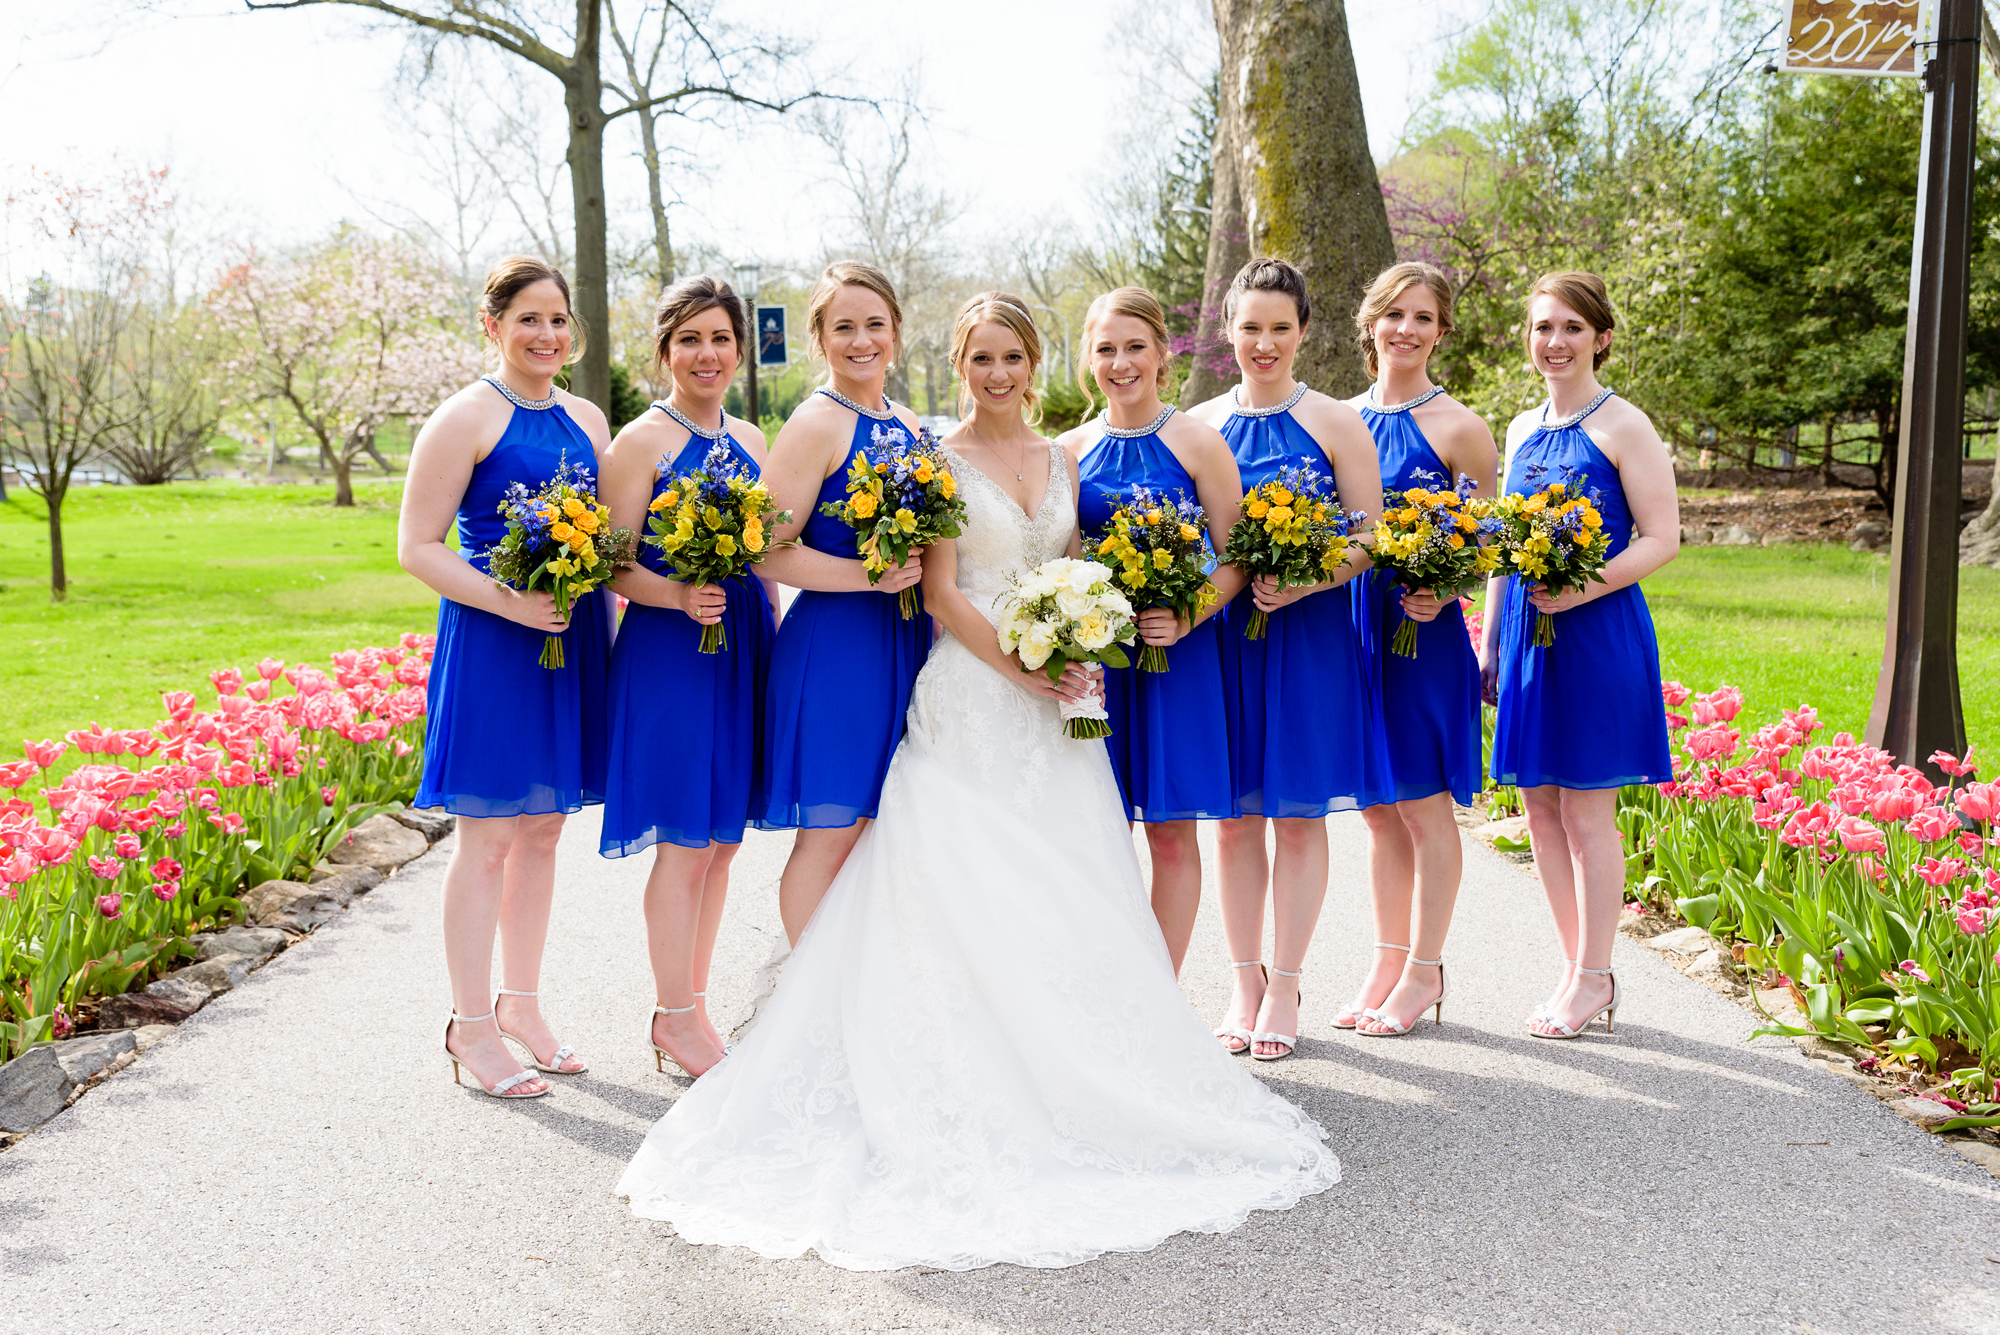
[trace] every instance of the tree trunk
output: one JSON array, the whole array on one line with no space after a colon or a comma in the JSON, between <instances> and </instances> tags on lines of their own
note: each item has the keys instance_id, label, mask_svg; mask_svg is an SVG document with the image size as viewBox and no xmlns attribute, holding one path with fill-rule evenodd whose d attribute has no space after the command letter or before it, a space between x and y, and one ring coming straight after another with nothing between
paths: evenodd
<instances>
[{"instance_id":1,"label":"tree trunk","mask_svg":"<svg viewBox=\"0 0 2000 1335\"><path fill-rule=\"evenodd\" d=\"M577 0L576 47L569 74L564 83L569 123L568 165L572 184L576 257L573 284L575 311L585 337L585 352L571 373L570 391L598 405L609 417L610 407L610 345L607 248L607 216L604 195L603 143L605 120L601 104L601 0Z\"/></svg>"},{"instance_id":2,"label":"tree trunk","mask_svg":"<svg viewBox=\"0 0 2000 1335\"><path fill-rule=\"evenodd\" d=\"M1342 0L1213 0L1221 51L1222 124L1218 126L1215 212L1211 217L1209 289L1219 299L1234 271L1217 273L1216 229L1226 225L1221 154L1227 149L1233 158L1230 188L1238 197L1248 254L1284 258L1307 276L1315 309L1297 358L1297 378L1322 391L1343 398L1366 388L1366 373L1345 332L1368 284L1396 258L1378 177L1372 161Z\"/></svg>"},{"instance_id":3,"label":"tree trunk","mask_svg":"<svg viewBox=\"0 0 2000 1335\"><path fill-rule=\"evenodd\" d=\"M337 507L352 507L355 503L351 477L351 461L344 456L336 456L330 461L335 483L335 496L333 504Z\"/></svg>"},{"instance_id":4,"label":"tree trunk","mask_svg":"<svg viewBox=\"0 0 2000 1335\"><path fill-rule=\"evenodd\" d=\"M1213 145L1209 240L1202 297L1188 375L1178 400L1186 408L1218 396L1240 378L1229 355L1229 342L1222 326L1223 298L1233 277L1250 256L1238 180L1233 138L1237 85L1233 79L1220 79L1218 114ZM1222 52L1222 68L1232 68L1232 56L1239 44L1237 31L1225 21L1236 7L1234 0L1213 0Z\"/></svg>"},{"instance_id":5,"label":"tree trunk","mask_svg":"<svg viewBox=\"0 0 2000 1335\"><path fill-rule=\"evenodd\" d=\"M66 599L67 587L66 565L61 524L61 509L66 496L65 491L52 491L43 494L46 504L51 556L51 591L53 600L60 601Z\"/></svg>"},{"instance_id":6,"label":"tree trunk","mask_svg":"<svg viewBox=\"0 0 2000 1335\"><path fill-rule=\"evenodd\" d=\"M676 268L671 241L670 227L661 184L661 168L655 120L651 109L639 113L643 160L648 174L649 204L653 223L656 260L656 285L662 292L674 282Z\"/></svg>"}]
</instances>

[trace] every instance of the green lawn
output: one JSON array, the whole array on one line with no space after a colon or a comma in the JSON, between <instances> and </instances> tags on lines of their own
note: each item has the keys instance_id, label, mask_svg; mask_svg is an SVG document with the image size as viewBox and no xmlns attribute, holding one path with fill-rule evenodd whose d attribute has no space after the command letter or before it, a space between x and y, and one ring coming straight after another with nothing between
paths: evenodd
<instances>
[{"instance_id":1,"label":"green lawn","mask_svg":"<svg viewBox=\"0 0 2000 1335\"><path fill-rule=\"evenodd\" d=\"M206 482L155 488L89 488L74 493L65 514L72 589L65 604L48 600L46 527L38 500L18 492L0 510L0 640L0 758L15 756L19 739L49 737L96 720L114 728L144 725L160 718L160 691L196 688L210 669L228 664L246 667L265 655L321 662L336 649L391 642L400 632L433 628L436 598L394 564L394 524L399 485L361 486L355 509L332 509L329 488ZM1645 584L1658 626L1666 674L1700 690L1727 681L1744 689L1753 725L1801 702L1816 705L1831 728L1863 731L1881 655L1887 558L1822 546L1769 548L1694 547ZM1959 662L1969 735L1988 757L2000 758L2000 570L1965 570L1961 579Z\"/></svg>"},{"instance_id":2,"label":"green lawn","mask_svg":"<svg viewBox=\"0 0 2000 1335\"><path fill-rule=\"evenodd\" d=\"M0 757L17 757L19 739L49 737L96 720L110 727L143 726L161 718L160 692L195 688L213 667L250 664L267 655L321 664L333 650L393 642L402 631L434 629L436 597L395 564L394 530L401 485L359 486L354 509L333 509L330 486L260 486L210 481L152 488L96 487L73 491L63 516L71 591L62 604L49 600L46 513L37 497L15 490L0 508L0 638L10 649L0 660Z\"/></svg>"}]
</instances>

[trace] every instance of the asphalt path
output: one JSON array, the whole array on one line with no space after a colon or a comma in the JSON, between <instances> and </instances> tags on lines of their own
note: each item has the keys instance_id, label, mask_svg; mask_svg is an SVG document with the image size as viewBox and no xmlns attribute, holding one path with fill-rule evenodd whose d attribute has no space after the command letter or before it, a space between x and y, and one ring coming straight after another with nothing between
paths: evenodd
<instances>
[{"instance_id":1,"label":"asphalt path","mask_svg":"<svg viewBox=\"0 0 2000 1335\"><path fill-rule=\"evenodd\" d=\"M2000 1331L2000 1183L1778 1040L1747 1041L1751 1016L1623 940L1615 960L1626 995L1617 1034L1558 1044L1528 1037L1522 1019L1547 990L1556 960L1536 884L1517 867L1468 841L1466 884L1448 954L1453 990L1444 1025L1386 1041L1335 1033L1326 1024L1368 958L1363 827L1357 817L1334 818L1333 889L1305 974L1305 1032L1296 1058L1251 1069L1323 1122L1343 1162L1343 1182L1287 1213L1262 1213L1228 1236L1190 1235L1068 1269L865 1274L681 1243L667 1226L634 1219L611 1189L644 1133L686 1085L656 1072L644 1037L651 999L637 895L649 858L601 861L589 812L564 837L544 1009L593 1067L544 1099L506 1104L454 1086L438 1044L448 1001L438 939L439 883L449 841L173 1032L172 1036L0 1158L0 1331L687 1332ZM748 1020L782 953L774 890L789 838L753 835L740 856L710 997L721 1027ZM1226 1000L1227 964L1211 890L1185 975L1190 1002L1212 1019Z\"/></svg>"}]
</instances>

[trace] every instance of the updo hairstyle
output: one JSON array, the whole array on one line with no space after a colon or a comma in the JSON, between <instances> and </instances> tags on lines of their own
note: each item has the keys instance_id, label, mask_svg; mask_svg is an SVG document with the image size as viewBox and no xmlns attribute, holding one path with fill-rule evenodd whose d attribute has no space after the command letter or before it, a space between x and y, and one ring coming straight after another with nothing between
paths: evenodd
<instances>
[{"instance_id":1,"label":"updo hairstyle","mask_svg":"<svg viewBox=\"0 0 2000 1335\"><path fill-rule=\"evenodd\" d=\"M964 365L971 335L978 326L989 323L1001 324L1016 336L1028 358L1028 382L1023 395L1025 419L1031 427L1040 421L1040 395L1033 385L1033 375L1043 361L1043 352L1038 330L1021 298L1002 291L989 291L975 295L962 306L956 318L950 346L949 361L961 383L957 401L961 417L970 416L973 399Z\"/></svg>"},{"instance_id":2,"label":"updo hairstyle","mask_svg":"<svg viewBox=\"0 0 2000 1335\"><path fill-rule=\"evenodd\" d=\"M526 287L545 280L553 282L561 292L571 329L572 345L571 352L565 364L573 364L583 356L585 345L585 329L573 311L569 284L561 271L537 258L514 254L497 262L487 275L479 307L481 314L499 321Z\"/></svg>"},{"instance_id":3,"label":"updo hairstyle","mask_svg":"<svg viewBox=\"0 0 2000 1335\"><path fill-rule=\"evenodd\" d=\"M1528 313L1536 296L1545 294L1554 296L1572 309L1598 334L1610 333L1616 325L1616 313L1602 277L1586 271L1565 271L1545 274L1535 281L1524 302L1524 344L1532 337L1531 319ZM1593 371L1599 369L1610 356L1609 344L1593 351Z\"/></svg>"},{"instance_id":4,"label":"updo hairstyle","mask_svg":"<svg viewBox=\"0 0 2000 1335\"><path fill-rule=\"evenodd\" d=\"M728 318L738 351L739 367L748 353L747 322L743 304L727 282L707 275L694 275L677 282L663 292L656 309L653 327L656 368L668 362L672 337L681 326L694 317L710 309L720 308Z\"/></svg>"},{"instance_id":5,"label":"updo hairstyle","mask_svg":"<svg viewBox=\"0 0 2000 1335\"><path fill-rule=\"evenodd\" d=\"M1310 321L1311 305L1303 272L1282 259L1268 257L1252 260L1240 268L1224 297L1224 328L1233 328L1240 295L1252 291L1273 291L1282 293L1292 299L1300 328L1304 328Z\"/></svg>"},{"instance_id":6,"label":"updo hairstyle","mask_svg":"<svg viewBox=\"0 0 2000 1335\"><path fill-rule=\"evenodd\" d=\"M808 300L808 355L813 360L825 363L823 336L827 310L832 300L844 286L865 287L883 299L889 311L893 336L891 366L900 363L903 353L901 326L903 317L893 284L882 270L863 261L839 261L828 265L814 285Z\"/></svg>"},{"instance_id":7,"label":"updo hairstyle","mask_svg":"<svg viewBox=\"0 0 2000 1335\"><path fill-rule=\"evenodd\" d=\"M1440 340L1454 329L1454 292L1449 278L1438 268L1427 263L1413 261L1395 264L1384 270L1372 281L1354 316L1355 341L1370 377L1379 376L1379 358L1374 335L1374 325L1410 287L1421 285L1427 288L1436 302Z\"/></svg>"},{"instance_id":8,"label":"updo hairstyle","mask_svg":"<svg viewBox=\"0 0 2000 1335\"><path fill-rule=\"evenodd\" d=\"M1126 286L1101 295L1092 301L1086 312L1076 371L1076 383L1088 402L1100 392L1089 369L1093 327L1113 316L1121 315L1136 318L1146 325L1163 354L1157 377L1157 387L1161 392L1168 388L1171 378L1171 345L1163 308L1151 292L1142 287Z\"/></svg>"}]
</instances>

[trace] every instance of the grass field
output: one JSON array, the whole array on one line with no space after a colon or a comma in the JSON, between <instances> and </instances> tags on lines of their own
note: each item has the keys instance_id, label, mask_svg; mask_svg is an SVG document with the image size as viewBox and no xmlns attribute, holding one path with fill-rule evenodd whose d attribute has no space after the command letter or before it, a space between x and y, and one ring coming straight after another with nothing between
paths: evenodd
<instances>
[{"instance_id":1,"label":"grass field","mask_svg":"<svg viewBox=\"0 0 2000 1335\"><path fill-rule=\"evenodd\" d=\"M65 524L72 588L65 604L48 598L46 527L38 500L15 492L0 515L0 715L0 758L16 757L19 739L49 737L96 720L112 728L148 724L160 717L160 691L197 688L212 667L251 664L265 655L324 663L327 653L434 626L436 599L394 563L394 524L399 485L357 487L358 505L349 511L330 507L330 488L206 482L155 488L92 488L72 493ZM1728 680L1744 689L1753 726L1800 702L1816 705L1831 728L1862 732L1879 668L1886 600L1887 557L1820 545L1766 548L1693 547L1647 583L1667 675L1702 690ZM1961 573L1959 665L1969 736L1988 757L2000 757L2000 570L1966 570Z\"/></svg>"}]
</instances>

